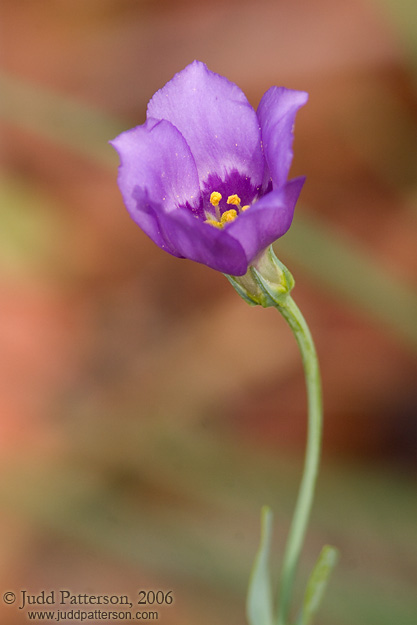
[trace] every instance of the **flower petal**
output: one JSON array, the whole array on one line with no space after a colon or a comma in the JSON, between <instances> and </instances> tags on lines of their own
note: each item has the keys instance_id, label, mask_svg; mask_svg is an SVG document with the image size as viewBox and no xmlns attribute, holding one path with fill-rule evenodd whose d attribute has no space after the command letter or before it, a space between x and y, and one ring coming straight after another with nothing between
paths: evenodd
<instances>
[{"instance_id":1,"label":"flower petal","mask_svg":"<svg viewBox=\"0 0 417 625\"><path fill-rule=\"evenodd\" d=\"M200 200L199 180L194 160L185 140L174 126L168 122L149 119L145 124L124 132L111 142L119 154L121 161L119 169L118 183L124 199L125 204L134 220L157 245L166 249L155 214L159 205L164 205L167 211L174 210L180 205L188 204L197 211Z\"/></svg>"},{"instance_id":2,"label":"flower petal","mask_svg":"<svg viewBox=\"0 0 417 625\"><path fill-rule=\"evenodd\" d=\"M186 140L194 157L202 184L212 172L223 178L232 170L237 170L240 174L250 176L254 186L261 185L264 167L264 161L261 148L259 123L255 112L239 87L225 78L208 70L205 64L194 61L171 80L153 96L148 105L148 117L168 120L179 130Z\"/></svg>"},{"instance_id":3,"label":"flower petal","mask_svg":"<svg viewBox=\"0 0 417 625\"><path fill-rule=\"evenodd\" d=\"M248 264L252 262L255 257L277 239L285 234L289 228L293 219L294 209L306 177L299 177L288 182L280 188L269 193L243 213L227 227L227 233L240 242L245 252Z\"/></svg>"},{"instance_id":4,"label":"flower petal","mask_svg":"<svg viewBox=\"0 0 417 625\"><path fill-rule=\"evenodd\" d=\"M199 200L199 180L194 160L189 147L180 132L171 124L165 120L148 119L146 123L123 133L111 142L120 155L121 163L119 170L119 183L128 203L132 195L132 189L137 186L148 190L151 200L166 202L170 210L188 202L197 205Z\"/></svg>"},{"instance_id":5,"label":"flower petal","mask_svg":"<svg viewBox=\"0 0 417 625\"><path fill-rule=\"evenodd\" d=\"M287 180L293 155L292 149L294 120L297 110L307 102L308 94L304 92L291 90L281 87L271 87L263 96L259 105L257 113L261 127L262 140L265 157L273 183L274 188L281 187Z\"/></svg>"},{"instance_id":6,"label":"flower petal","mask_svg":"<svg viewBox=\"0 0 417 625\"><path fill-rule=\"evenodd\" d=\"M248 264L245 253L239 241L229 235L227 231L218 229L202 221L185 209L180 209L170 212L163 210L158 213L158 219L164 238L175 251L175 255L190 259L208 266L216 270L233 275L242 275L246 273Z\"/></svg>"}]
</instances>

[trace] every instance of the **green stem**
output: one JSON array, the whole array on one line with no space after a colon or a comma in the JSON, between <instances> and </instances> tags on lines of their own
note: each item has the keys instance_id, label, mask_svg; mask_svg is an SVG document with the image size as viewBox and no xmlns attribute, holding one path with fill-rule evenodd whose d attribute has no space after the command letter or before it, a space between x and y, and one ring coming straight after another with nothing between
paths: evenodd
<instances>
[{"instance_id":1,"label":"green stem","mask_svg":"<svg viewBox=\"0 0 417 625\"><path fill-rule=\"evenodd\" d=\"M289 294L280 301L275 301L275 306L287 321L298 343L301 353L306 381L308 404L308 430L306 452L303 475L291 526L284 555L282 570L277 625L288 625L288 616L292 589L312 505L320 457L322 422L322 403L320 374L317 356L312 336L302 314Z\"/></svg>"}]
</instances>

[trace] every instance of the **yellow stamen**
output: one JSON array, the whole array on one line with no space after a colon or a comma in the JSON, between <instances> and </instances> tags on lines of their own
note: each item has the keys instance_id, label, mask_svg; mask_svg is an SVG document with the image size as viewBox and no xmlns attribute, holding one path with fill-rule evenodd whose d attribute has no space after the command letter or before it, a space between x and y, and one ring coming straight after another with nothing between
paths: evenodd
<instances>
[{"instance_id":1,"label":"yellow stamen","mask_svg":"<svg viewBox=\"0 0 417 625\"><path fill-rule=\"evenodd\" d=\"M206 223L220 229L223 228L223 224L220 222L213 219L206 219L204 223Z\"/></svg>"},{"instance_id":2,"label":"yellow stamen","mask_svg":"<svg viewBox=\"0 0 417 625\"><path fill-rule=\"evenodd\" d=\"M212 191L210 198L210 202L213 206L217 207L219 203L222 198L222 195L218 192L214 191L213 193Z\"/></svg>"},{"instance_id":3,"label":"yellow stamen","mask_svg":"<svg viewBox=\"0 0 417 625\"><path fill-rule=\"evenodd\" d=\"M225 225L227 223L231 222L235 220L237 216L237 212L235 209L231 209L227 211L226 211L222 214L220 224L221 222L221 226Z\"/></svg>"},{"instance_id":4,"label":"yellow stamen","mask_svg":"<svg viewBox=\"0 0 417 625\"><path fill-rule=\"evenodd\" d=\"M239 207L241 202L241 200L238 195L234 194L235 195L230 195L227 200L227 204L231 204L235 205Z\"/></svg>"},{"instance_id":5,"label":"yellow stamen","mask_svg":"<svg viewBox=\"0 0 417 625\"><path fill-rule=\"evenodd\" d=\"M237 207L226 211L221 216L219 204L223 196L219 192L215 191L210 194L210 202L215 208L215 217L206 212L206 218L205 223L206 223L215 227L221 229L227 224L234 221L238 216L238 214L250 208L250 205L241 206L241 200L239 196L235 194L229 196L227 200L227 204Z\"/></svg>"}]
</instances>

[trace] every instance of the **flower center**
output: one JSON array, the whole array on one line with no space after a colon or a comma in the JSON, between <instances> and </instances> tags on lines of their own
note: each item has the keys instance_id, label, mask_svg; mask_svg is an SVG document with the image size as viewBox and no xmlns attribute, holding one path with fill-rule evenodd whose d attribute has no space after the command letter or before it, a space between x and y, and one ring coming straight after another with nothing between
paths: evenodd
<instances>
[{"instance_id":1,"label":"flower center","mask_svg":"<svg viewBox=\"0 0 417 625\"><path fill-rule=\"evenodd\" d=\"M223 196L218 191L212 191L210 198L210 202L215 209L215 216L206 213L207 218L204 222L221 229L228 223L232 222L237 218L238 214L248 209L249 205L241 207L241 199L237 194L231 195L227 198L227 204L237 207L224 211L221 215L219 204Z\"/></svg>"}]
</instances>

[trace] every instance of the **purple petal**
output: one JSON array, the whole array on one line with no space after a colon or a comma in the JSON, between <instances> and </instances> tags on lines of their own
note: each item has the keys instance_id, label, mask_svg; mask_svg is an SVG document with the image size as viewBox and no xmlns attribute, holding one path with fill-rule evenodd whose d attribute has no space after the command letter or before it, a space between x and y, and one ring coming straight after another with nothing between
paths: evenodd
<instances>
[{"instance_id":1,"label":"purple petal","mask_svg":"<svg viewBox=\"0 0 417 625\"><path fill-rule=\"evenodd\" d=\"M181 257L180 253L174 249L164 236L161 230L160 224L158 216L163 210L162 204L154 201L150 199L149 194L146 189L135 187L133 191L133 200L136 210L131 211L131 215L134 220L149 237L162 249L177 257Z\"/></svg>"},{"instance_id":2,"label":"purple petal","mask_svg":"<svg viewBox=\"0 0 417 625\"><path fill-rule=\"evenodd\" d=\"M285 233L289 228L293 219L294 209L305 180L303 176L287 182L283 187L269 193L243 213L225 229L228 234L240 242L245 252L249 265L257 255Z\"/></svg>"},{"instance_id":3,"label":"purple petal","mask_svg":"<svg viewBox=\"0 0 417 625\"><path fill-rule=\"evenodd\" d=\"M263 146L265 157L273 183L274 188L282 186L287 180L293 155L292 149L294 120L297 110L307 102L308 94L304 92L291 90L281 87L271 87L263 96L259 105L257 112L261 128Z\"/></svg>"},{"instance_id":4,"label":"purple petal","mask_svg":"<svg viewBox=\"0 0 417 625\"><path fill-rule=\"evenodd\" d=\"M255 112L240 88L225 78L208 70L205 64L195 61L179 73L154 95L148 105L148 117L168 120L179 130L186 140L194 157L201 182L205 181L210 174L216 173L224 179L231 170L237 170L240 174L249 176L255 186L262 183L264 163L261 147L259 123Z\"/></svg>"},{"instance_id":5,"label":"purple petal","mask_svg":"<svg viewBox=\"0 0 417 625\"><path fill-rule=\"evenodd\" d=\"M164 205L167 211L175 210L178 206L188 204L197 208L200 200L199 180L194 160L186 142L177 129L169 122L149 119L145 124L123 133L111 142L119 154L121 161L119 169L118 183L126 205L133 219L158 246L167 249L166 242L161 234L156 214L159 205Z\"/></svg>"},{"instance_id":6,"label":"purple petal","mask_svg":"<svg viewBox=\"0 0 417 625\"><path fill-rule=\"evenodd\" d=\"M243 275L247 270L248 265L244 251L239 241L229 235L227 231L218 229L204 222L185 209L180 209L171 212L163 211L158 213L158 219L164 238L175 252L175 255L199 262L219 271L233 275Z\"/></svg>"}]
</instances>

